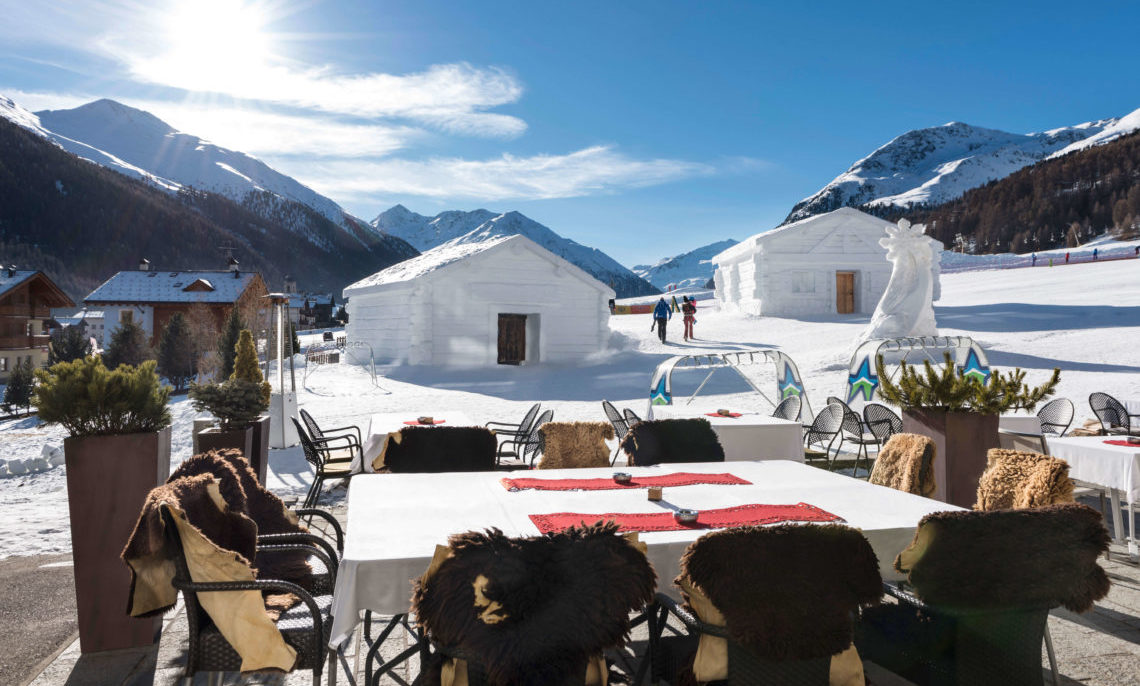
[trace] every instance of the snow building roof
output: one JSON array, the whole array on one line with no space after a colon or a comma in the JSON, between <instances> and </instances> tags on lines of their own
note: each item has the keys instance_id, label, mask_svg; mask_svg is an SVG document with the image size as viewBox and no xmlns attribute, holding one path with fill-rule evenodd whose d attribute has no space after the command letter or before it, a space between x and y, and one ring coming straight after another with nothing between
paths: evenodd
<instances>
[{"instance_id":1,"label":"snow building roof","mask_svg":"<svg viewBox=\"0 0 1140 686\"><path fill-rule=\"evenodd\" d=\"M754 235L712 257L711 261L715 263L733 261L751 253L767 244L809 228L829 230L854 224L876 231L885 236L885 228L893 224L856 209L845 207L828 213L816 215Z\"/></svg>"},{"instance_id":2,"label":"snow building roof","mask_svg":"<svg viewBox=\"0 0 1140 686\"><path fill-rule=\"evenodd\" d=\"M8 291L28 280L38 272L34 270L18 270L11 272L6 268L0 270L0 296L2 296Z\"/></svg>"},{"instance_id":3,"label":"snow building roof","mask_svg":"<svg viewBox=\"0 0 1140 686\"><path fill-rule=\"evenodd\" d=\"M256 272L237 272L213 270L169 272L130 270L117 273L85 297L85 303L139 303L176 302L231 303L237 301L258 276Z\"/></svg>"},{"instance_id":4,"label":"snow building roof","mask_svg":"<svg viewBox=\"0 0 1140 686\"><path fill-rule=\"evenodd\" d=\"M3 267L0 271L0 297L4 296L7 292L21 285L34 279L39 279L47 289L50 296L50 306L75 306L71 300L46 274L38 270L14 270Z\"/></svg>"}]
</instances>

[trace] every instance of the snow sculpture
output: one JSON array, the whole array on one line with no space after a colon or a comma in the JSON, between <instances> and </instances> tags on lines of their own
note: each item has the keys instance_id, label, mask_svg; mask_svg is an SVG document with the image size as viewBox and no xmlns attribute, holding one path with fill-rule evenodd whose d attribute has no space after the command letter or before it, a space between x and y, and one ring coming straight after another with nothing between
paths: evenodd
<instances>
[{"instance_id":1,"label":"snow sculpture","mask_svg":"<svg viewBox=\"0 0 1140 686\"><path fill-rule=\"evenodd\" d=\"M938 336L933 309L932 247L922 224L912 226L906 219L899 219L897 227L886 227L887 236L879 240L880 245L887 249L887 260L892 263L892 272L886 289L877 306L871 321L859 340L929 336Z\"/></svg>"}]
</instances>

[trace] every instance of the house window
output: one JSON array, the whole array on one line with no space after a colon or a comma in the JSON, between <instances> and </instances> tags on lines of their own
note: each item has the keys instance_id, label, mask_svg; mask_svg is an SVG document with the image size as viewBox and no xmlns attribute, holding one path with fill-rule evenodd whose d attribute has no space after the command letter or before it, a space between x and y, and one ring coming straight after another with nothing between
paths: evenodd
<instances>
[{"instance_id":1,"label":"house window","mask_svg":"<svg viewBox=\"0 0 1140 686\"><path fill-rule=\"evenodd\" d=\"M0 372L7 372L9 369L9 362L7 357L0 357Z\"/></svg>"},{"instance_id":2,"label":"house window","mask_svg":"<svg viewBox=\"0 0 1140 686\"><path fill-rule=\"evenodd\" d=\"M119 320L121 325L133 323L133 310L123 310L119 313L120 315Z\"/></svg>"},{"instance_id":3,"label":"house window","mask_svg":"<svg viewBox=\"0 0 1140 686\"><path fill-rule=\"evenodd\" d=\"M803 293L807 294L816 292L815 277L815 273L810 271L795 271L791 273L791 284L793 293Z\"/></svg>"}]
</instances>

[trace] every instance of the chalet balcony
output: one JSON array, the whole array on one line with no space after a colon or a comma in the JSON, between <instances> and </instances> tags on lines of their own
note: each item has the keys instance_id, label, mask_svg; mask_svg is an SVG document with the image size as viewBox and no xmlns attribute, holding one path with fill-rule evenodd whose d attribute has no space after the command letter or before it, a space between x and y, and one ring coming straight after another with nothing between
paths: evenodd
<instances>
[{"instance_id":1,"label":"chalet balcony","mask_svg":"<svg viewBox=\"0 0 1140 686\"><path fill-rule=\"evenodd\" d=\"M10 305L0 305L0 317L20 317L30 319L46 319L50 318L50 308L44 305L16 304Z\"/></svg>"},{"instance_id":2,"label":"chalet balcony","mask_svg":"<svg viewBox=\"0 0 1140 686\"><path fill-rule=\"evenodd\" d=\"M48 346L50 339L50 335L36 335L32 336L22 335L20 336L0 336L0 350L20 350L34 348L39 348Z\"/></svg>"}]
</instances>

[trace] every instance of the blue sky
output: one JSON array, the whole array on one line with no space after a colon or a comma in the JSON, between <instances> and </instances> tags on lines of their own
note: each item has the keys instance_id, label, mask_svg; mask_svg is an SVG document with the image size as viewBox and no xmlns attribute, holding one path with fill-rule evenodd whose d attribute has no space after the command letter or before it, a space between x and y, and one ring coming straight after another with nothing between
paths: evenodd
<instances>
[{"instance_id":1,"label":"blue sky","mask_svg":"<svg viewBox=\"0 0 1140 686\"><path fill-rule=\"evenodd\" d=\"M517 210L584 244L600 248L626 264L650 261L728 237L741 238L780 223L794 202L816 191L863 155L909 129L958 121L1016 132L1038 131L1127 113L1140 107L1140 76L1133 47L1140 6L1132 2L1090 11L1068 3L951 3L519 2L358 2L263 0L0 2L0 92L33 109L67 107L105 96L152 111L178 128L252 154L317 189L367 220L397 202L426 215L447 209Z\"/></svg>"}]
</instances>

